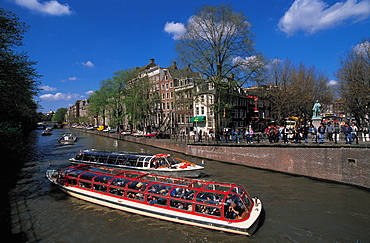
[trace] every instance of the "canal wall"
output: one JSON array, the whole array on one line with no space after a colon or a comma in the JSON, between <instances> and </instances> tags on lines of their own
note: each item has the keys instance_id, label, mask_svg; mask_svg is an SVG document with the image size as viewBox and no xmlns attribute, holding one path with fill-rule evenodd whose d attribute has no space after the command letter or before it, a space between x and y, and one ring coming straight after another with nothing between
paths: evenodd
<instances>
[{"instance_id":1,"label":"canal wall","mask_svg":"<svg viewBox=\"0 0 370 243\"><path fill-rule=\"evenodd\" d=\"M98 133L98 134L118 139L134 142L178 152L192 156L225 162L243 165L256 168L275 171L325 180L333 181L357 186L366 188L370 188L370 147L327 145L323 146L313 145L300 145L266 144L214 144L188 143L167 139L155 139L137 138L130 136L126 136L115 134L106 134Z\"/></svg>"}]
</instances>

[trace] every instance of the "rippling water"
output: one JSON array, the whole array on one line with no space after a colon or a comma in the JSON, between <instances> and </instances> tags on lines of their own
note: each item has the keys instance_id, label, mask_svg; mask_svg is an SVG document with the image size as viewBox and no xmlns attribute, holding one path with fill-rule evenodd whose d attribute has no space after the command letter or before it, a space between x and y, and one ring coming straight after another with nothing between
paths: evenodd
<instances>
[{"instance_id":1,"label":"rippling water","mask_svg":"<svg viewBox=\"0 0 370 243\"><path fill-rule=\"evenodd\" d=\"M41 131L36 131L32 134L34 142L32 157L22 168L15 188L10 191L12 234L23 234L27 242L370 242L370 192L351 186L325 182L299 177L215 161L205 160L205 172L211 175L210 180L239 183L245 186L251 196L258 196L262 201L266 213L264 223L257 233L251 237L235 235L153 219L120 211L89 203L69 196L50 183L45 176L46 170L58 168L69 165L68 159L80 150L89 148L132 151L153 153L164 152L160 149L80 132L76 132L79 139L74 145L62 145L57 143L57 139L66 129L55 129L52 136L41 137ZM180 157L200 164L202 159L170 152Z\"/></svg>"}]
</instances>

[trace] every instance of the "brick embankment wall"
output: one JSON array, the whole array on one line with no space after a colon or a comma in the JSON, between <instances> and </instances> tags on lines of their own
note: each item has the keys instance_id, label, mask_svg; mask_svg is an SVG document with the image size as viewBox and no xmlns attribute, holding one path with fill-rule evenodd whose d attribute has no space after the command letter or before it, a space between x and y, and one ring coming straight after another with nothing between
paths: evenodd
<instances>
[{"instance_id":1,"label":"brick embankment wall","mask_svg":"<svg viewBox=\"0 0 370 243\"><path fill-rule=\"evenodd\" d=\"M171 140L137 138L129 136L124 136L110 133L109 137L115 138L148 145L182 153L187 155L243 165L263 169L304 176L354 185L367 188L370 188L370 147L327 146L292 146L276 144L276 146L255 144L251 145L227 144L188 144Z\"/></svg>"}]
</instances>

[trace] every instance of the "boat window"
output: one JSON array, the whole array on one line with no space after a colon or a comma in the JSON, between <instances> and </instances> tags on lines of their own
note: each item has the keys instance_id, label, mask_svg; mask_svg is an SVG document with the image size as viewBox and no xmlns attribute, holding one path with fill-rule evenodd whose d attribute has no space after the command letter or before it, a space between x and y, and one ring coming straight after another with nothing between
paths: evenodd
<instances>
[{"instance_id":1,"label":"boat window","mask_svg":"<svg viewBox=\"0 0 370 243\"><path fill-rule=\"evenodd\" d=\"M136 166L137 158L136 157L132 158L129 157L129 159L128 157L125 163L126 166Z\"/></svg>"},{"instance_id":2,"label":"boat window","mask_svg":"<svg viewBox=\"0 0 370 243\"><path fill-rule=\"evenodd\" d=\"M92 180L96 175L97 177L97 174L88 172L85 173L80 175L80 179L87 180Z\"/></svg>"},{"instance_id":3,"label":"boat window","mask_svg":"<svg viewBox=\"0 0 370 243\"><path fill-rule=\"evenodd\" d=\"M242 194L243 191L245 191L245 189L241 187L237 186L235 186L234 188L233 186L232 192L239 194Z\"/></svg>"},{"instance_id":4,"label":"boat window","mask_svg":"<svg viewBox=\"0 0 370 243\"><path fill-rule=\"evenodd\" d=\"M175 208L188 211L191 212L192 212L192 203L190 202L183 201L172 199L170 201L170 206L173 208Z\"/></svg>"},{"instance_id":5,"label":"boat window","mask_svg":"<svg viewBox=\"0 0 370 243\"><path fill-rule=\"evenodd\" d=\"M167 157L167 160L170 165L174 165L182 162L184 161L181 161L177 160L172 157Z\"/></svg>"},{"instance_id":6,"label":"boat window","mask_svg":"<svg viewBox=\"0 0 370 243\"><path fill-rule=\"evenodd\" d=\"M160 196L156 196L148 195L147 198L147 202L150 204L161 205L166 206L167 204L167 198Z\"/></svg>"},{"instance_id":7,"label":"boat window","mask_svg":"<svg viewBox=\"0 0 370 243\"><path fill-rule=\"evenodd\" d=\"M154 175L149 174L147 175L146 175L140 178L141 179L148 181L160 181L164 179L166 177Z\"/></svg>"},{"instance_id":8,"label":"boat window","mask_svg":"<svg viewBox=\"0 0 370 243\"><path fill-rule=\"evenodd\" d=\"M126 173L125 172L124 177L134 178L138 178L137 177L143 174L132 172L128 172L130 173Z\"/></svg>"},{"instance_id":9,"label":"boat window","mask_svg":"<svg viewBox=\"0 0 370 243\"><path fill-rule=\"evenodd\" d=\"M119 165L124 165L126 160L126 158L125 157L121 157L121 156L117 158L116 164Z\"/></svg>"},{"instance_id":10,"label":"boat window","mask_svg":"<svg viewBox=\"0 0 370 243\"><path fill-rule=\"evenodd\" d=\"M205 189L216 191L221 191L225 192L230 191L228 190L232 187L227 185L222 185L210 183L211 184L207 184L209 185L205 186L204 190Z\"/></svg>"},{"instance_id":11,"label":"boat window","mask_svg":"<svg viewBox=\"0 0 370 243\"><path fill-rule=\"evenodd\" d=\"M112 194L120 196L124 196L124 189L116 188L114 187L110 187L109 192Z\"/></svg>"},{"instance_id":12,"label":"boat window","mask_svg":"<svg viewBox=\"0 0 370 243\"><path fill-rule=\"evenodd\" d=\"M96 176L98 177L94 178L94 181L100 183L107 184L109 180L113 179L114 177L109 176L105 175L99 175L101 176Z\"/></svg>"},{"instance_id":13,"label":"boat window","mask_svg":"<svg viewBox=\"0 0 370 243\"><path fill-rule=\"evenodd\" d=\"M94 190L103 192L107 192L107 186L105 185L98 184L94 184Z\"/></svg>"},{"instance_id":14,"label":"boat window","mask_svg":"<svg viewBox=\"0 0 370 243\"><path fill-rule=\"evenodd\" d=\"M204 203L216 205L220 205L222 202L224 198L224 195L222 194L214 193L204 192L200 192L197 194L196 201Z\"/></svg>"},{"instance_id":15,"label":"boat window","mask_svg":"<svg viewBox=\"0 0 370 243\"><path fill-rule=\"evenodd\" d=\"M80 181L79 182L80 187L87 188L87 189L91 189L91 183L90 182Z\"/></svg>"},{"instance_id":16,"label":"boat window","mask_svg":"<svg viewBox=\"0 0 370 243\"><path fill-rule=\"evenodd\" d=\"M184 188L178 187L171 191L171 197L179 198L185 200L192 200L197 191L195 190Z\"/></svg>"},{"instance_id":17,"label":"boat window","mask_svg":"<svg viewBox=\"0 0 370 243\"><path fill-rule=\"evenodd\" d=\"M204 214L216 217L220 217L221 215L221 209L220 207L208 206L197 204L195 206L195 212L200 214Z\"/></svg>"},{"instance_id":18,"label":"boat window","mask_svg":"<svg viewBox=\"0 0 370 243\"><path fill-rule=\"evenodd\" d=\"M224 210L225 214L225 218L232 219L239 219L245 217L247 212L246 208L241 199L238 195L232 194L228 194L226 198L225 204L225 208Z\"/></svg>"},{"instance_id":19,"label":"boat window","mask_svg":"<svg viewBox=\"0 0 370 243\"><path fill-rule=\"evenodd\" d=\"M149 194L150 193L163 195L164 196L168 196L169 191L172 189L172 186L161 185L159 184L153 184L155 185L151 185L148 189Z\"/></svg>"},{"instance_id":20,"label":"boat window","mask_svg":"<svg viewBox=\"0 0 370 243\"><path fill-rule=\"evenodd\" d=\"M84 173L86 171L77 170L73 170L75 171L71 171L68 175L69 177L73 177L77 178L80 174Z\"/></svg>"},{"instance_id":21,"label":"boat window","mask_svg":"<svg viewBox=\"0 0 370 243\"><path fill-rule=\"evenodd\" d=\"M196 181L190 185L190 187L201 188L205 185L209 183L198 181Z\"/></svg>"},{"instance_id":22,"label":"boat window","mask_svg":"<svg viewBox=\"0 0 370 243\"><path fill-rule=\"evenodd\" d=\"M83 159L81 160L86 161L90 161L91 155L89 154L83 154Z\"/></svg>"},{"instance_id":23,"label":"boat window","mask_svg":"<svg viewBox=\"0 0 370 243\"><path fill-rule=\"evenodd\" d=\"M75 160L82 160L83 156L80 154L76 154L75 156Z\"/></svg>"},{"instance_id":24,"label":"boat window","mask_svg":"<svg viewBox=\"0 0 370 243\"><path fill-rule=\"evenodd\" d=\"M98 157L100 156L96 155L92 155L90 161L93 162L97 162L98 161Z\"/></svg>"},{"instance_id":25,"label":"boat window","mask_svg":"<svg viewBox=\"0 0 370 243\"><path fill-rule=\"evenodd\" d=\"M68 184L71 185L77 185L77 179L74 179L68 178Z\"/></svg>"},{"instance_id":26,"label":"boat window","mask_svg":"<svg viewBox=\"0 0 370 243\"><path fill-rule=\"evenodd\" d=\"M128 188L133 189L139 191L145 191L148 184L149 183L147 183L140 181L132 181L128 186Z\"/></svg>"},{"instance_id":27,"label":"boat window","mask_svg":"<svg viewBox=\"0 0 370 243\"><path fill-rule=\"evenodd\" d=\"M107 161L107 156L105 155L100 155L98 161L101 163L106 163Z\"/></svg>"},{"instance_id":28,"label":"boat window","mask_svg":"<svg viewBox=\"0 0 370 243\"><path fill-rule=\"evenodd\" d=\"M164 158L160 158L157 160L158 166L159 167L167 167L168 165L168 163L166 159Z\"/></svg>"},{"instance_id":29,"label":"boat window","mask_svg":"<svg viewBox=\"0 0 370 243\"><path fill-rule=\"evenodd\" d=\"M131 182L131 180L122 178L117 178L113 179L110 183L111 185L119 187L126 187L127 183Z\"/></svg>"},{"instance_id":30,"label":"boat window","mask_svg":"<svg viewBox=\"0 0 370 243\"><path fill-rule=\"evenodd\" d=\"M117 156L109 156L107 162L109 164L115 164L116 160L117 160Z\"/></svg>"},{"instance_id":31,"label":"boat window","mask_svg":"<svg viewBox=\"0 0 370 243\"><path fill-rule=\"evenodd\" d=\"M133 199L135 200L144 201L144 195L143 193L139 193L134 191L128 191L127 196L127 198Z\"/></svg>"}]
</instances>

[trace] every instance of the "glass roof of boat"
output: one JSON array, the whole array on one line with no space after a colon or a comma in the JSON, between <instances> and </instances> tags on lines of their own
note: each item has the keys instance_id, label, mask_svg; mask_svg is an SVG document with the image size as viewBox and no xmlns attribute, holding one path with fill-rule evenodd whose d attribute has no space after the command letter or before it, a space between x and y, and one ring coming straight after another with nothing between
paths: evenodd
<instances>
[{"instance_id":1,"label":"glass roof of boat","mask_svg":"<svg viewBox=\"0 0 370 243\"><path fill-rule=\"evenodd\" d=\"M87 172L87 173L92 172L103 174L113 175L123 177L134 178L142 180L162 183L167 184L183 186L187 187L200 188L207 190L216 191L227 192L231 190L232 192L239 193L243 190L242 186L236 184L224 183L218 183L210 181L199 180L197 179L179 178L168 176L156 175L145 173L139 172L127 171L120 169L109 168L90 165L80 165L72 167L79 171L83 170Z\"/></svg>"}]
</instances>

